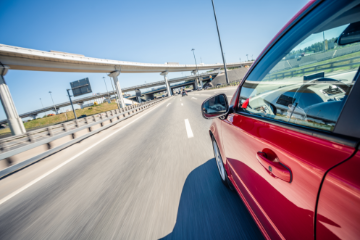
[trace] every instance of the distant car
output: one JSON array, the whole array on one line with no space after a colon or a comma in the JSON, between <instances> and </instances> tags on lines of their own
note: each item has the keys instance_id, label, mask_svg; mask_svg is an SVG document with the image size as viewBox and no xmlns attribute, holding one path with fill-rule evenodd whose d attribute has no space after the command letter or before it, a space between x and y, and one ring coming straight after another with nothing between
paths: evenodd
<instances>
[{"instance_id":1,"label":"distant car","mask_svg":"<svg viewBox=\"0 0 360 240\"><path fill-rule=\"evenodd\" d=\"M190 89L186 91L191 92L194 90Z\"/></svg>"},{"instance_id":2,"label":"distant car","mask_svg":"<svg viewBox=\"0 0 360 240\"><path fill-rule=\"evenodd\" d=\"M215 85L217 86L216 87L223 85L219 83Z\"/></svg>"},{"instance_id":3,"label":"distant car","mask_svg":"<svg viewBox=\"0 0 360 240\"><path fill-rule=\"evenodd\" d=\"M217 94L205 100L201 107L201 112L204 118L213 120L207 134L214 150L214 159L212 163L217 166L221 182L230 189L237 192L266 239L310 239L314 240L343 239L360 239L360 144L360 61L352 62L354 58L359 59L360 53L360 2L349 0L330 0L324 1L310 0L271 41L252 65L234 94L230 103L226 94ZM310 56L303 56L299 65L296 58L289 58L296 52L313 52ZM216 184L212 184L214 193L221 194ZM209 172L206 179L214 176Z\"/></svg>"},{"instance_id":4,"label":"distant car","mask_svg":"<svg viewBox=\"0 0 360 240\"><path fill-rule=\"evenodd\" d=\"M184 96L188 96L187 92L185 91L182 92L182 98Z\"/></svg>"},{"instance_id":5,"label":"distant car","mask_svg":"<svg viewBox=\"0 0 360 240\"><path fill-rule=\"evenodd\" d=\"M197 91L199 91L203 90L202 87L198 87Z\"/></svg>"},{"instance_id":6,"label":"distant car","mask_svg":"<svg viewBox=\"0 0 360 240\"><path fill-rule=\"evenodd\" d=\"M83 115L82 115L79 117L77 118L79 119L87 117L87 115L85 114Z\"/></svg>"}]
</instances>

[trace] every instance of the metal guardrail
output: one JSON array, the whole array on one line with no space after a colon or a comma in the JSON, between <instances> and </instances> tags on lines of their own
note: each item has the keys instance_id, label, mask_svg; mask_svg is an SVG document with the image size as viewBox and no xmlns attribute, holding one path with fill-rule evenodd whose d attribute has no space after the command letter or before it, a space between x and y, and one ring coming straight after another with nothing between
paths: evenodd
<instances>
[{"instance_id":1,"label":"metal guardrail","mask_svg":"<svg viewBox=\"0 0 360 240\"><path fill-rule=\"evenodd\" d=\"M360 57L352 57L354 58L349 58L333 62L331 62L323 64L299 69L295 70L287 71L282 73L278 73L270 74L263 80L275 80L279 78L292 77L299 74L303 74L303 75L307 73L314 72L321 70L326 70L343 67L352 66L356 64L360 64L360 61L358 62L354 62L354 60L360 60L360 58ZM346 64L335 65L342 62L346 62L350 60L350 63Z\"/></svg>"},{"instance_id":2,"label":"metal guardrail","mask_svg":"<svg viewBox=\"0 0 360 240\"><path fill-rule=\"evenodd\" d=\"M235 86L239 85L242 80L238 81L232 81L228 84L224 84L212 87L207 88L204 90L208 90L215 89L225 87L231 86Z\"/></svg>"},{"instance_id":3,"label":"metal guardrail","mask_svg":"<svg viewBox=\"0 0 360 240\"><path fill-rule=\"evenodd\" d=\"M87 128L89 132L92 132L92 127L99 124L104 128L104 122L109 121L114 124L124 120L142 111L165 99L163 98L159 99L136 105L133 105L120 110L117 109L93 115L88 117L59 124L31 131L25 134L8 137L0 140L0 160L8 160L9 165L11 165L9 158L15 155L45 144L47 144L49 149L51 149L51 142L58 139L71 135L74 140L76 137L76 133ZM108 127L109 123L105 126Z\"/></svg>"}]
</instances>

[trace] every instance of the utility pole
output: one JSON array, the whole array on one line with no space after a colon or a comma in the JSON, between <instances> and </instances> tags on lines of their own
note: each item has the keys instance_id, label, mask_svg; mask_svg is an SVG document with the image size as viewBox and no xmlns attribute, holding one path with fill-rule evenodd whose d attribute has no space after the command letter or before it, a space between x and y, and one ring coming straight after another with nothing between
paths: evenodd
<instances>
[{"instance_id":1,"label":"utility pole","mask_svg":"<svg viewBox=\"0 0 360 240\"><path fill-rule=\"evenodd\" d=\"M52 97L52 93L50 90L49 93L51 97L53 104L56 115L57 114L57 110Z\"/></svg>"},{"instance_id":2,"label":"utility pole","mask_svg":"<svg viewBox=\"0 0 360 240\"><path fill-rule=\"evenodd\" d=\"M226 80L227 84L229 84L228 76L227 73L226 64L223 51L221 40L218 24L215 10L214 2L215 1L211 0L212 2L213 9L214 15L215 20L218 34L219 42L222 54L223 63L225 72Z\"/></svg>"},{"instance_id":3,"label":"utility pole","mask_svg":"<svg viewBox=\"0 0 360 240\"><path fill-rule=\"evenodd\" d=\"M69 91L71 90L69 89L67 89L68 96L72 107L75 119L77 120L77 118L75 110L73 106L72 99L71 101L71 96Z\"/></svg>"}]
</instances>

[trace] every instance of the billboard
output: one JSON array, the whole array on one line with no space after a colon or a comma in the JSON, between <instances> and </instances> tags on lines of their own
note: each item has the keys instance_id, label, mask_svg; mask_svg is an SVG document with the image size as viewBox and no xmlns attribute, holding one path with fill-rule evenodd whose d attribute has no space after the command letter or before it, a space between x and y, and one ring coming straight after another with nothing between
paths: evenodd
<instances>
[{"instance_id":1,"label":"billboard","mask_svg":"<svg viewBox=\"0 0 360 240\"><path fill-rule=\"evenodd\" d=\"M88 77L80 80L74 81L70 83L73 94L74 97L82 95L89 93L93 92L92 91Z\"/></svg>"}]
</instances>

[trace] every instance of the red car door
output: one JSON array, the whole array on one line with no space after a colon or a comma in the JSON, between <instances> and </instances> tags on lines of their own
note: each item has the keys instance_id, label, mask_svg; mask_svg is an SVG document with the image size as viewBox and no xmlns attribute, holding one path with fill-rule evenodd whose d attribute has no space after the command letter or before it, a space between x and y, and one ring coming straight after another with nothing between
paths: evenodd
<instances>
[{"instance_id":1,"label":"red car door","mask_svg":"<svg viewBox=\"0 0 360 240\"><path fill-rule=\"evenodd\" d=\"M316 239L359 239L360 235L360 230L359 226L360 220L360 179L359 175L360 165L360 152L358 151L351 159L341 164L328 172L322 185L319 199L317 212L316 235Z\"/></svg>"},{"instance_id":2,"label":"red car door","mask_svg":"<svg viewBox=\"0 0 360 240\"><path fill-rule=\"evenodd\" d=\"M323 178L329 169L351 157L355 150L357 142L352 138L334 133L338 119L356 81L359 63L345 70L339 67L344 59L349 59L353 57L350 46L345 46L341 57L337 57L337 51L329 45L325 49L315 50L315 45L324 46L324 37L339 36L355 19L351 18L351 11L359 11L350 8L346 1L330 1L321 4L309 13L299 22L291 27L277 42L273 44L250 71L240 89L238 99L239 104L234 106L234 113L229 114L222 122L222 143L231 180L251 210L256 220L266 236L272 239L314 239L314 224L318 195ZM341 23L335 19L340 15L349 17ZM359 47L355 52L360 53ZM328 56L334 56L330 60Z\"/></svg>"}]
</instances>

